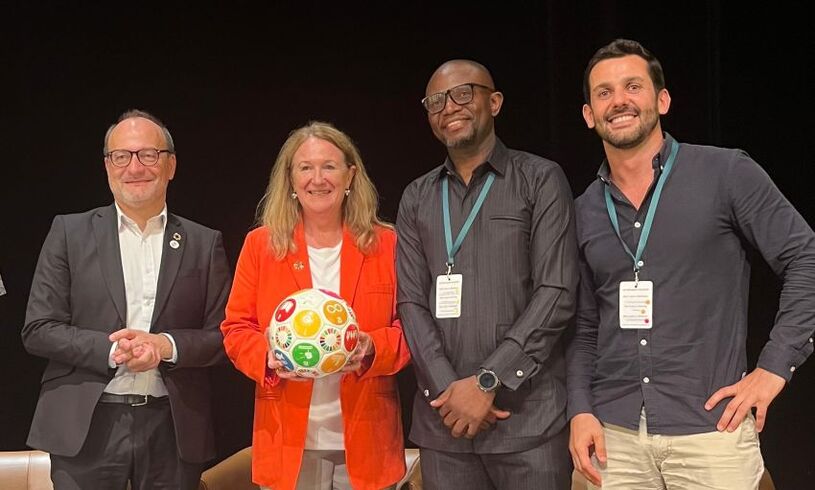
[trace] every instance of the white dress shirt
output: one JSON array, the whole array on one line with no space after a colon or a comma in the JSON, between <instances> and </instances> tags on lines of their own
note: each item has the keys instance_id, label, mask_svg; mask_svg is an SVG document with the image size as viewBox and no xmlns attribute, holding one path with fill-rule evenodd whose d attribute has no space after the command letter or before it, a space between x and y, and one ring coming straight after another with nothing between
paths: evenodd
<instances>
[{"instance_id":1,"label":"white dress shirt","mask_svg":"<svg viewBox=\"0 0 815 490\"><path fill-rule=\"evenodd\" d=\"M167 215L166 205L160 214L149 219L143 232L134 221L126 216L117 204L118 232L127 307L127 316L125 328L149 332L156 300L157 286L162 254ZM165 396L169 394L157 368L143 372L132 372L124 365L119 365L113 380L109 382L104 391L108 393ZM177 354L175 343L171 335L165 333L172 345L172 357L168 362L176 362ZM114 343L110 352L109 365L113 368L117 367L111 356L119 343Z\"/></svg>"},{"instance_id":2,"label":"white dress shirt","mask_svg":"<svg viewBox=\"0 0 815 490\"><path fill-rule=\"evenodd\" d=\"M314 380L309 415L305 445L305 449L314 450L344 450L343 426L340 399L340 382L343 376L339 373ZM330 291L338 294L340 287L340 254L342 242L334 247L320 248L308 247L309 262L313 287Z\"/></svg>"}]
</instances>

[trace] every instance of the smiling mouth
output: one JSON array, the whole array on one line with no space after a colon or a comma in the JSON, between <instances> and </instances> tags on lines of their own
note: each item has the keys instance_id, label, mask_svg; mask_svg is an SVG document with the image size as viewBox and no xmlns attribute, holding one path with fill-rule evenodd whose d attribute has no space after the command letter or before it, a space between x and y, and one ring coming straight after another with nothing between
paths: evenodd
<instances>
[{"instance_id":1,"label":"smiling mouth","mask_svg":"<svg viewBox=\"0 0 815 490\"><path fill-rule=\"evenodd\" d=\"M631 114L622 114L620 115L614 116L608 119L608 122L612 124L624 123L632 120L638 116Z\"/></svg>"},{"instance_id":2,"label":"smiling mouth","mask_svg":"<svg viewBox=\"0 0 815 490\"><path fill-rule=\"evenodd\" d=\"M465 119L456 119L451 121L447 122L443 125L444 129L456 130L464 126L464 125L467 120Z\"/></svg>"},{"instance_id":3,"label":"smiling mouth","mask_svg":"<svg viewBox=\"0 0 815 490\"><path fill-rule=\"evenodd\" d=\"M311 190L313 191L307 191L308 195L323 196L330 194L332 192L329 190Z\"/></svg>"}]
</instances>

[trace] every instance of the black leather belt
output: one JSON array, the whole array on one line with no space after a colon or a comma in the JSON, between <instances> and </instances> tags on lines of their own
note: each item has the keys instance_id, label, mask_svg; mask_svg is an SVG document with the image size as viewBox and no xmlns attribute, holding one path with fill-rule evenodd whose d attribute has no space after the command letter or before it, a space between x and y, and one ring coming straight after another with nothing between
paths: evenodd
<instances>
[{"instance_id":1,"label":"black leather belt","mask_svg":"<svg viewBox=\"0 0 815 490\"><path fill-rule=\"evenodd\" d=\"M133 407L165 402L169 399L167 396L157 397L149 395L123 394L125 395L107 393L103 393L99 401L100 403L123 404L129 405Z\"/></svg>"}]
</instances>

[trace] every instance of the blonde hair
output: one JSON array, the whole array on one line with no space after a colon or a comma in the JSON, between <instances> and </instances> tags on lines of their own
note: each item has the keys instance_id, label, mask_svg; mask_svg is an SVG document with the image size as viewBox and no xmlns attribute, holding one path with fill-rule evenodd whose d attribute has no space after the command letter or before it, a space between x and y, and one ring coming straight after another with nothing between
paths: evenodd
<instances>
[{"instance_id":1,"label":"blonde hair","mask_svg":"<svg viewBox=\"0 0 815 490\"><path fill-rule=\"evenodd\" d=\"M269 183L266 191L258 206L258 224L266 227L269 231L271 249L278 260L283 258L289 253L297 250L292 233L302 217L302 209L297 199L292 199L291 167L294 154L310 136L329 142L341 150L348 166L356 166L356 171L350 186L350 194L344 199L342 207L343 223L354 237L356 246L365 254L373 252L377 244L375 230L376 226L392 227L377 217L378 199L376 190L366 171L358 150L349 137L329 123L317 121L313 121L291 132L281 148L271 172Z\"/></svg>"}]
</instances>

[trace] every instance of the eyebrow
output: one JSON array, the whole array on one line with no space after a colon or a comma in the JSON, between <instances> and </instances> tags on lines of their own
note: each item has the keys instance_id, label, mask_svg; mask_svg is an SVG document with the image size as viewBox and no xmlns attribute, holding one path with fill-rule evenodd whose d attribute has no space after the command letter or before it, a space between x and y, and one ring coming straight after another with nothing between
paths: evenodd
<instances>
[{"instance_id":1,"label":"eyebrow","mask_svg":"<svg viewBox=\"0 0 815 490\"><path fill-rule=\"evenodd\" d=\"M643 82L647 79L641 76L633 76L624 79L624 83L629 83L633 81ZM614 84L610 82L603 82L596 85L592 88L592 91L602 88L610 87Z\"/></svg>"},{"instance_id":2,"label":"eyebrow","mask_svg":"<svg viewBox=\"0 0 815 490\"><path fill-rule=\"evenodd\" d=\"M293 161L292 165L307 164L314 164L316 163L311 160L301 160L297 161ZM319 163L324 164L333 164L338 165L342 163L331 159L325 159L327 160L323 160ZM346 165L348 165L347 162Z\"/></svg>"}]
</instances>

